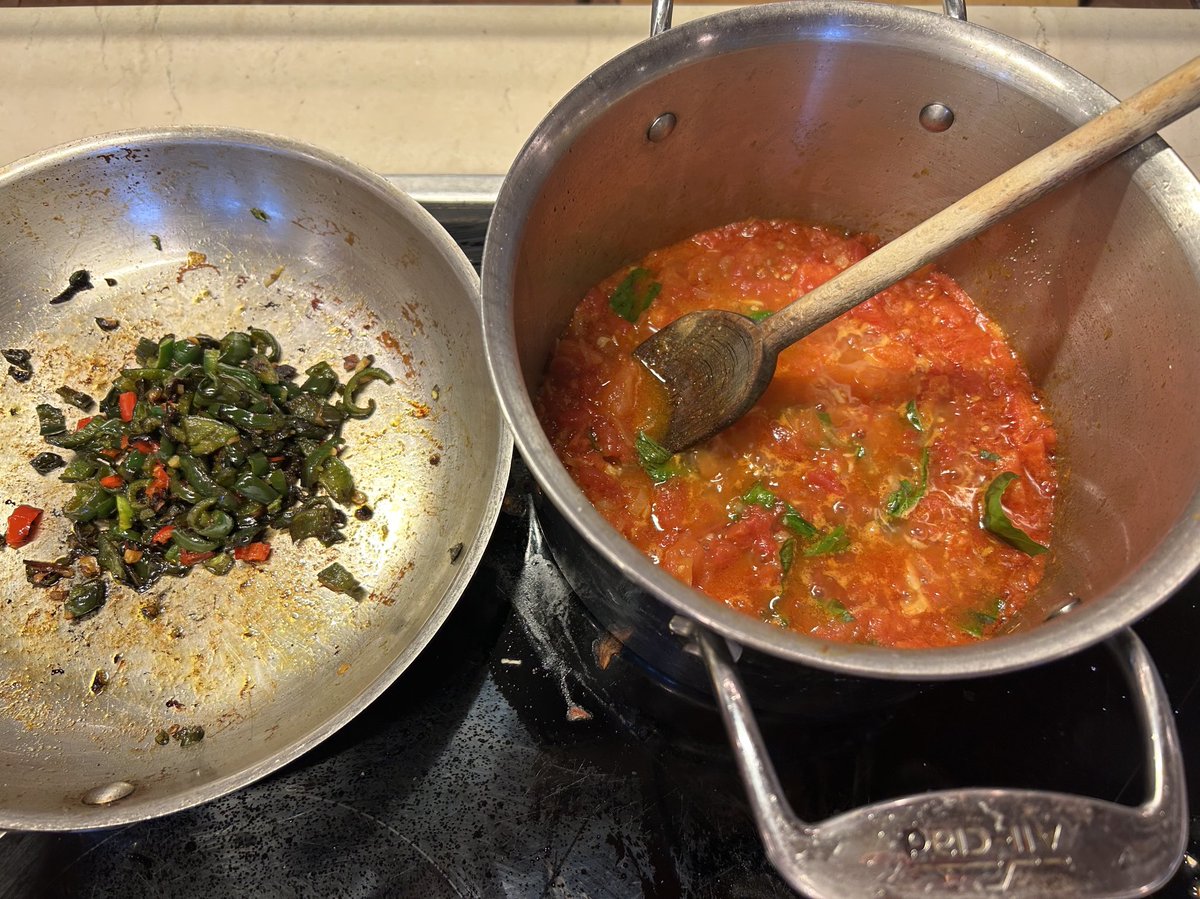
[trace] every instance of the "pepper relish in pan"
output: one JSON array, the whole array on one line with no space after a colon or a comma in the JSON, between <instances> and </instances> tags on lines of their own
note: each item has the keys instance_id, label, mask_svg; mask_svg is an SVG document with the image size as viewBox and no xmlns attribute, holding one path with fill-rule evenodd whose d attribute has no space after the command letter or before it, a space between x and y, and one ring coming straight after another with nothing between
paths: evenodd
<instances>
[{"instance_id":1,"label":"pepper relish in pan","mask_svg":"<svg viewBox=\"0 0 1200 899\"><path fill-rule=\"evenodd\" d=\"M771 387L745 417L698 448L672 456L654 441L667 426L664 388L630 354L643 340L687 311L716 308L763 318L866 256L879 244L875 238L792 222L748 220L697 234L616 272L587 293L558 343L537 401L538 414L562 462L601 515L671 575L736 609L791 630L837 640L910 649L967 643L994 634L1022 607L1043 576L1056 486L1054 429L1005 337L949 276L931 267L921 270L782 352Z\"/></svg>"},{"instance_id":2,"label":"pepper relish in pan","mask_svg":"<svg viewBox=\"0 0 1200 899\"><path fill-rule=\"evenodd\" d=\"M363 359L344 383L326 361L308 367L301 379L294 368L283 363L280 345L268 331L252 328L217 339L208 336L143 338L136 347L136 365L121 370L101 402L65 385L57 394L83 413L69 428L62 410L48 402L37 405L40 433L48 445L75 453L69 461L53 453L41 453L30 462L43 476L61 467L60 479L75 487L62 512L73 524L67 555L52 562L25 559L26 577L34 587L48 587L65 578L72 580L63 606L66 617L79 619L104 605L110 580L144 592L164 576L184 576L197 564L217 575L226 575L239 563L266 563L271 556L271 532L285 529L295 544L313 537L327 547L342 541L347 517L338 507L368 508L348 466L339 458L344 421L369 417L375 410L374 399L360 405L355 396L371 380L393 383L390 375ZM22 504L9 516L7 545L21 546L31 540L41 510ZM328 589L354 596L362 592L356 577L336 561L318 573L318 581Z\"/></svg>"}]
</instances>

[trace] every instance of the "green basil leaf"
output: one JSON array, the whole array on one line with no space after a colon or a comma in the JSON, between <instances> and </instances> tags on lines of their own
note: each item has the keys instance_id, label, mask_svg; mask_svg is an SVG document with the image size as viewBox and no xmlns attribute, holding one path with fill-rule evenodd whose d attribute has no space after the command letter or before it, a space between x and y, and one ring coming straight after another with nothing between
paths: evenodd
<instances>
[{"instance_id":1,"label":"green basil leaf","mask_svg":"<svg viewBox=\"0 0 1200 899\"><path fill-rule=\"evenodd\" d=\"M1004 472L992 481L985 494L982 525L1012 547L1031 556L1035 556L1048 552L1048 547L1036 542L1023 531L1012 523L1002 505L1002 497L1008 487L1018 476L1011 472Z\"/></svg>"},{"instance_id":2,"label":"green basil leaf","mask_svg":"<svg viewBox=\"0 0 1200 899\"><path fill-rule=\"evenodd\" d=\"M774 494L763 486L762 482L755 482L741 498L745 503L750 504L757 505L769 510L773 509L776 502L776 498Z\"/></svg>"},{"instance_id":3,"label":"green basil leaf","mask_svg":"<svg viewBox=\"0 0 1200 899\"><path fill-rule=\"evenodd\" d=\"M905 518L912 511L927 492L929 453L928 447L923 447L921 452L920 469L920 481L915 485L906 479L902 479L897 489L890 494L885 504L885 509L892 518Z\"/></svg>"},{"instance_id":4,"label":"green basil leaf","mask_svg":"<svg viewBox=\"0 0 1200 899\"><path fill-rule=\"evenodd\" d=\"M838 526L822 536L819 540L804 550L804 556L811 557L822 555L832 555L841 553L849 549L850 543L843 526Z\"/></svg>"},{"instance_id":5,"label":"green basil leaf","mask_svg":"<svg viewBox=\"0 0 1200 899\"><path fill-rule=\"evenodd\" d=\"M855 619L853 614L839 601L835 599L825 601L818 599L813 600L824 610L829 617L847 623L853 622Z\"/></svg>"},{"instance_id":6,"label":"green basil leaf","mask_svg":"<svg viewBox=\"0 0 1200 899\"><path fill-rule=\"evenodd\" d=\"M905 418L914 429L919 432L924 433L925 429L918 412L915 400L910 400L906 407L905 414Z\"/></svg>"},{"instance_id":7,"label":"green basil leaf","mask_svg":"<svg viewBox=\"0 0 1200 899\"><path fill-rule=\"evenodd\" d=\"M820 536L820 531L802 516L789 504L785 504L785 511L782 521L784 526L801 537L807 539L812 539Z\"/></svg>"},{"instance_id":8,"label":"green basil leaf","mask_svg":"<svg viewBox=\"0 0 1200 899\"><path fill-rule=\"evenodd\" d=\"M663 483L669 479L682 473L682 467L668 450L643 432L639 431L636 438L635 444L640 464L650 478L657 484Z\"/></svg>"},{"instance_id":9,"label":"green basil leaf","mask_svg":"<svg viewBox=\"0 0 1200 899\"><path fill-rule=\"evenodd\" d=\"M641 314L645 312L661 290L661 283L648 280L651 274L646 268L633 268L629 273L617 286L610 297L609 304L614 313L631 323L636 323Z\"/></svg>"},{"instance_id":10,"label":"green basil leaf","mask_svg":"<svg viewBox=\"0 0 1200 899\"><path fill-rule=\"evenodd\" d=\"M779 552L779 558L783 576L786 577L794 563L796 548L796 543L795 538L788 538L781 546Z\"/></svg>"},{"instance_id":11,"label":"green basil leaf","mask_svg":"<svg viewBox=\"0 0 1200 899\"><path fill-rule=\"evenodd\" d=\"M967 634L976 638L982 638L987 629L996 623L999 618L1002 604L1002 599L994 599L981 610L967 610L959 627Z\"/></svg>"}]
</instances>

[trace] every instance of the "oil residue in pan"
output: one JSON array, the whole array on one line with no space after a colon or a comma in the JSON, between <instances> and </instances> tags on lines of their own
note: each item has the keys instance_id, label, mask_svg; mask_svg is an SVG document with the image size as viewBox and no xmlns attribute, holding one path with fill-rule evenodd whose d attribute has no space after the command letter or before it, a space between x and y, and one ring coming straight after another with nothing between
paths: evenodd
<instances>
[{"instance_id":1,"label":"oil residue in pan","mask_svg":"<svg viewBox=\"0 0 1200 899\"><path fill-rule=\"evenodd\" d=\"M365 298L341 298L317 283L296 283L283 271L249 272L228 258L214 265L198 253L153 267L117 273L115 287L95 276L96 289L78 295L46 320L54 325L3 338L5 345L31 349L35 376L25 384L6 379L0 394L0 466L5 504L26 503L46 509L36 540L21 549L0 554L3 597L0 612L0 713L52 743L55 735L80 730L106 747L156 752L155 735L172 725L202 725L208 738L250 714L291 680L344 675L374 628L396 627L402 582L425 552L424 524L440 511L435 475L445 449L438 373L422 354L425 327L415 304L402 308L408 334L391 333ZM39 477L27 461L48 448L38 435L36 403L59 403L53 391L64 384L103 397L119 368L130 364L138 338L225 332L251 326L272 330L283 345L283 360L301 370L324 359L342 373L344 356L371 356L397 378L395 385L369 388L379 407L370 419L346 423L347 461L374 514L367 521L350 520L345 542L328 549L311 540L297 547L282 533L274 533L272 559L262 567L240 564L222 578L197 567L186 579L163 579L143 595L114 585L102 610L74 623L61 612L68 583L35 590L24 580L23 559L51 560L62 554L70 523L56 512L72 492L54 473ZM315 573L335 559L353 571L370 592L362 602L319 587ZM121 322L107 333L96 326L96 315Z\"/></svg>"}]
</instances>

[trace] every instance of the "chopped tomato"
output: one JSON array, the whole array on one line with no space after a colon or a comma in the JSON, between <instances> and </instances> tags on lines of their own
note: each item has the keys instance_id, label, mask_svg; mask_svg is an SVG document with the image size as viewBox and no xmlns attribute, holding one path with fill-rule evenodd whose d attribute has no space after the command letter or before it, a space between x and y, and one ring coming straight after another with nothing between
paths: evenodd
<instances>
[{"instance_id":1,"label":"chopped tomato","mask_svg":"<svg viewBox=\"0 0 1200 899\"><path fill-rule=\"evenodd\" d=\"M118 489L124 486L124 481L120 475L114 474L99 479L100 486L110 489Z\"/></svg>"},{"instance_id":2,"label":"chopped tomato","mask_svg":"<svg viewBox=\"0 0 1200 899\"><path fill-rule=\"evenodd\" d=\"M151 544L163 545L169 542L172 534L175 529L174 525L167 525L157 530L151 539Z\"/></svg>"},{"instance_id":3,"label":"chopped tomato","mask_svg":"<svg viewBox=\"0 0 1200 899\"><path fill-rule=\"evenodd\" d=\"M77 422L76 427L76 431L82 430L85 427L93 420L94 416L89 416L81 418Z\"/></svg>"},{"instance_id":4,"label":"chopped tomato","mask_svg":"<svg viewBox=\"0 0 1200 899\"><path fill-rule=\"evenodd\" d=\"M186 567L190 567L201 562L214 557L216 553L212 551L202 552L192 552L185 550L181 550L180 555L180 563Z\"/></svg>"},{"instance_id":5,"label":"chopped tomato","mask_svg":"<svg viewBox=\"0 0 1200 899\"><path fill-rule=\"evenodd\" d=\"M235 559L248 562L262 562L267 560L271 553L271 545L265 542L255 542L247 545L235 548L232 553Z\"/></svg>"},{"instance_id":6,"label":"chopped tomato","mask_svg":"<svg viewBox=\"0 0 1200 899\"><path fill-rule=\"evenodd\" d=\"M127 423L132 420L138 397L136 393L132 391L129 391L119 394L119 406L121 419Z\"/></svg>"},{"instance_id":7,"label":"chopped tomato","mask_svg":"<svg viewBox=\"0 0 1200 899\"><path fill-rule=\"evenodd\" d=\"M42 510L31 506L22 504L17 506L10 515L7 523L6 544L12 548L17 548L26 544L31 540L34 528L42 514Z\"/></svg>"},{"instance_id":8,"label":"chopped tomato","mask_svg":"<svg viewBox=\"0 0 1200 899\"><path fill-rule=\"evenodd\" d=\"M558 342L536 405L558 455L595 508L634 544L680 580L755 618L810 636L912 649L972 642L1002 629L1044 577L1045 556L1029 556L980 525L980 508L988 487L1006 469L1021 478L1004 500L1015 526L1046 542L1056 488L1053 428L1010 346L951 278L927 267L781 352L771 386L743 418L692 451L664 461L647 440L666 430L667 394L630 352L644 340L685 313L715 307L751 315L773 312L874 251L880 241L794 222L752 220L715 228L651 253L632 272L625 266L587 293ZM631 323L613 326L630 296L649 307Z\"/></svg>"}]
</instances>

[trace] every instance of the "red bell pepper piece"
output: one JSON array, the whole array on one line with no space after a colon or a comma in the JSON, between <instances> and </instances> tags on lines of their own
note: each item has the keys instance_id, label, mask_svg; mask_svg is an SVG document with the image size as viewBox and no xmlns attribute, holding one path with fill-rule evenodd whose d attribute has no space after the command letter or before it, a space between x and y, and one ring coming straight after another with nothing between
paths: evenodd
<instances>
[{"instance_id":1,"label":"red bell pepper piece","mask_svg":"<svg viewBox=\"0 0 1200 899\"><path fill-rule=\"evenodd\" d=\"M156 461L151 472L151 484L146 487L146 495L148 499L152 499L157 494L163 492L168 488L170 483L166 468L161 461Z\"/></svg>"},{"instance_id":2,"label":"red bell pepper piece","mask_svg":"<svg viewBox=\"0 0 1200 899\"><path fill-rule=\"evenodd\" d=\"M269 543L263 542L255 542L246 545L234 548L232 554L236 560L248 562L263 562L267 561L271 553L271 547Z\"/></svg>"},{"instance_id":3,"label":"red bell pepper piece","mask_svg":"<svg viewBox=\"0 0 1200 899\"><path fill-rule=\"evenodd\" d=\"M212 551L204 552L192 552L181 549L179 559L181 564L186 567L190 567L201 562L214 557L216 553Z\"/></svg>"},{"instance_id":4,"label":"red bell pepper piece","mask_svg":"<svg viewBox=\"0 0 1200 899\"><path fill-rule=\"evenodd\" d=\"M119 394L119 408L122 421L128 422L132 420L134 411L138 398L136 392L130 391Z\"/></svg>"},{"instance_id":5,"label":"red bell pepper piece","mask_svg":"<svg viewBox=\"0 0 1200 899\"><path fill-rule=\"evenodd\" d=\"M76 431L82 430L89 423L93 420L94 416L89 416L81 418L77 422L76 427Z\"/></svg>"},{"instance_id":6,"label":"red bell pepper piece","mask_svg":"<svg viewBox=\"0 0 1200 899\"><path fill-rule=\"evenodd\" d=\"M172 534L175 529L174 525L165 525L156 532L151 539L151 544L163 545L169 542Z\"/></svg>"},{"instance_id":7,"label":"red bell pepper piece","mask_svg":"<svg viewBox=\"0 0 1200 899\"><path fill-rule=\"evenodd\" d=\"M124 486L124 481L120 475L114 474L99 479L100 486L110 489L118 489Z\"/></svg>"},{"instance_id":8,"label":"red bell pepper piece","mask_svg":"<svg viewBox=\"0 0 1200 899\"><path fill-rule=\"evenodd\" d=\"M34 528L42 514L42 510L31 506L22 504L17 506L10 515L7 523L6 542L10 548L17 548L31 541Z\"/></svg>"}]
</instances>

